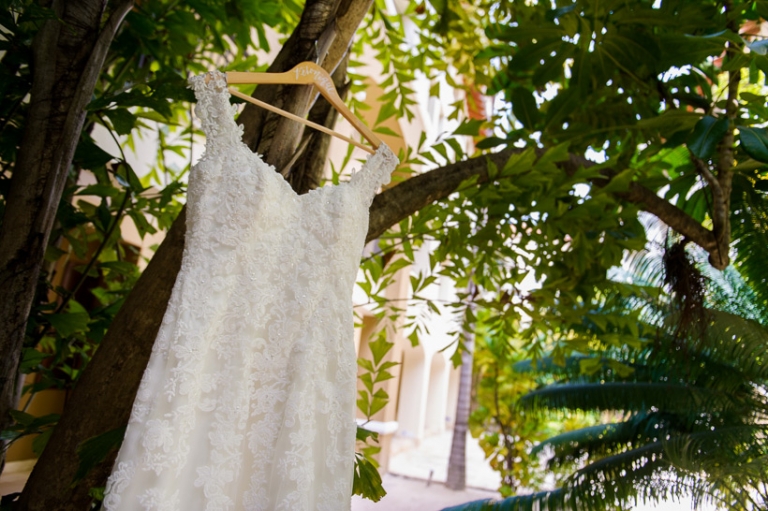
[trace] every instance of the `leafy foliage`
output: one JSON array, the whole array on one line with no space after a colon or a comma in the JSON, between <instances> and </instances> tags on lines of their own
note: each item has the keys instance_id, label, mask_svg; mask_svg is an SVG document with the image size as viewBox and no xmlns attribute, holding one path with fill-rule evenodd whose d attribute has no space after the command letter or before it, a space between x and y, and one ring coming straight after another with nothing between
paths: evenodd
<instances>
[{"instance_id":1,"label":"leafy foliage","mask_svg":"<svg viewBox=\"0 0 768 511\"><path fill-rule=\"evenodd\" d=\"M474 395L475 405L469 421L471 434L479 438L479 442L491 467L500 473L502 480L499 492L504 498L518 493L521 488L537 487L544 483L545 475L539 466L539 459L535 445L540 445L543 440L562 431L577 428L593 422L591 417L578 417L564 421L556 417L523 409L514 403L537 387L537 378L528 371L517 370L520 360L524 355L522 347L501 337L490 335L485 330L481 315L476 332L473 373L476 381Z\"/></svg>"},{"instance_id":2,"label":"leafy foliage","mask_svg":"<svg viewBox=\"0 0 768 511\"><path fill-rule=\"evenodd\" d=\"M678 335L679 314L666 315L666 322L658 323L655 337L632 349L608 349L589 356L575 357L558 366L549 359L536 363L517 364L515 369L538 376L545 385L516 401L524 411L557 410L572 412L601 412L602 423L551 436L529 451L531 456L547 456L549 469L572 470L554 490L512 497L500 502L483 501L450 509L490 509L495 510L543 508L548 509L620 509L637 499L654 502L691 494L696 502L709 501L731 509L759 509L765 506L768 446L766 442L767 377L763 358L768 346L768 331L762 323L727 312L707 309L705 329L690 329L683 340ZM652 331L654 325L648 324L640 331ZM615 371L621 365L629 371Z\"/></svg>"}]
</instances>

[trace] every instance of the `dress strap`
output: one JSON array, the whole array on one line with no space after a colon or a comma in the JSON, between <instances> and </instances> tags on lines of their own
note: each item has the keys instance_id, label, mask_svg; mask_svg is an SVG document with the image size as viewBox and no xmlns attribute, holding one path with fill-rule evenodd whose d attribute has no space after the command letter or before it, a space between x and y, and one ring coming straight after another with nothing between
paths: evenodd
<instances>
[{"instance_id":1,"label":"dress strap","mask_svg":"<svg viewBox=\"0 0 768 511\"><path fill-rule=\"evenodd\" d=\"M242 127L236 124L234 118L237 113L237 106L230 103L231 96L227 87L226 75L218 71L211 71L203 75L191 76L188 80L189 88L194 90L197 102L194 108L195 115L201 120L202 129L206 135L206 147L209 151L215 147L225 146L232 143L239 143L242 139Z\"/></svg>"},{"instance_id":2,"label":"dress strap","mask_svg":"<svg viewBox=\"0 0 768 511\"><path fill-rule=\"evenodd\" d=\"M376 192L382 186L388 184L391 180L391 174L400 162L397 157L386 144L382 143L373 155L372 154L359 171L352 175L351 180L351 185L358 189L366 198L370 205Z\"/></svg>"}]
</instances>

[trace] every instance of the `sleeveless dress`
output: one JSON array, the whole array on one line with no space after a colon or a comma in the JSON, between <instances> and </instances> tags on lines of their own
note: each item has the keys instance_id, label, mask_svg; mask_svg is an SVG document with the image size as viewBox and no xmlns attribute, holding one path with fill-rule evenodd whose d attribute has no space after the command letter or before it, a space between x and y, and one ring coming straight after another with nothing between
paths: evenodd
<instances>
[{"instance_id":1,"label":"sleeveless dress","mask_svg":"<svg viewBox=\"0 0 768 511\"><path fill-rule=\"evenodd\" d=\"M386 184L399 160L384 144L348 182L297 195L286 181L241 141L242 128L234 122L236 107L231 104L224 73L214 72L189 79L197 98L196 112L207 138L205 154L189 174L186 239L181 268L133 407L125 437L106 488L103 506L108 511L341 511L350 509L353 475L355 431L356 359L353 340L352 292L368 226L368 209L379 186Z\"/></svg>"}]
</instances>

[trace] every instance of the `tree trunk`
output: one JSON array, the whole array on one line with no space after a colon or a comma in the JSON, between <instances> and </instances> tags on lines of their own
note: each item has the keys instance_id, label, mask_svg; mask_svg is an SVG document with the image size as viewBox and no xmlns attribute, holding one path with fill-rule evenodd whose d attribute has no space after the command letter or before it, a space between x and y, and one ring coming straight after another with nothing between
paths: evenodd
<instances>
[{"instance_id":1,"label":"tree trunk","mask_svg":"<svg viewBox=\"0 0 768 511\"><path fill-rule=\"evenodd\" d=\"M16 387L18 366L28 318L45 252L66 179L85 119L85 111L115 32L134 2L127 0L116 1L106 22L102 27L106 2L99 0L72 2L58 0L44 3L56 14L57 19L45 20L33 41L33 74L29 108L19 152L14 166L4 215L0 232L0 431L9 425L9 411L16 406Z\"/></svg>"},{"instance_id":2,"label":"tree trunk","mask_svg":"<svg viewBox=\"0 0 768 511\"><path fill-rule=\"evenodd\" d=\"M116 316L94 357L86 368L68 401L63 415L33 471L15 508L26 511L81 511L89 508L91 498L88 493L92 487L103 486L116 456L116 451L80 481L73 481L79 465L77 449L84 440L124 427L127 423L136 393L164 314L180 265L184 246L185 210L183 210ZM321 34L328 23L335 21L338 31L325 59L327 65L334 69L343 57L353 34L370 7L372 0L337 2L334 8L328 8L329 2L308 1L300 24L286 43L269 70L273 72L285 71L307 57L302 49L306 41L300 34ZM266 116L259 114L249 105L238 120L245 128L244 139L267 144L271 137L263 131ZM299 115L305 115L308 103L292 104L282 101L282 107ZM270 87L260 86L255 95L267 96L278 102ZM297 131L291 147L295 148L301 132ZM319 161L325 161L324 153L316 156ZM324 19L318 18L317 12L328 16ZM318 139L319 149L323 144L322 139ZM303 170L316 171L310 166Z\"/></svg>"},{"instance_id":3,"label":"tree trunk","mask_svg":"<svg viewBox=\"0 0 768 511\"><path fill-rule=\"evenodd\" d=\"M462 364L460 370L460 375L456 413L451 448L449 459L446 485L450 490L461 491L466 488L466 441L471 404L472 373L474 345L474 324L469 324L465 333L465 351L461 353Z\"/></svg>"},{"instance_id":4,"label":"tree trunk","mask_svg":"<svg viewBox=\"0 0 768 511\"><path fill-rule=\"evenodd\" d=\"M305 148L297 154L295 163L281 171L297 194L304 194L310 190L318 187L322 180L325 167L325 156L328 152L331 136L313 130L309 133L305 133L302 144L306 144ZM312 109L308 119L323 126L334 127L339 114L325 98L320 96L316 104ZM341 98L344 99L349 86L346 82L347 58L337 68L333 74L334 84Z\"/></svg>"}]
</instances>

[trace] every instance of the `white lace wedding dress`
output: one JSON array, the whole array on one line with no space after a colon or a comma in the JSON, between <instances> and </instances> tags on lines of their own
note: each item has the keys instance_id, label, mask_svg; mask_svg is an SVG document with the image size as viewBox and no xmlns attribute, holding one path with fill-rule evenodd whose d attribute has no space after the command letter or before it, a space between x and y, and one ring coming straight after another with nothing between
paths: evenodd
<instances>
[{"instance_id":1,"label":"white lace wedding dress","mask_svg":"<svg viewBox=\"0 0 768 511\"><path fill-rule=\"evenodd\" d=\"M107 511L342 511L350 508L354 461L356 372L351 295L368 225L368 208L377 189L387 181L398 160L384 144L347 183L319 188L299 197L279 174L243 145L223 73L212 72L208 84L202 75L189 79L198 101L195 111L207 136L205 154L191 172L188 191L187 230L182 266L135 401L125 438L106 488L104 507Z\"/></svg>"}]
</instances>

